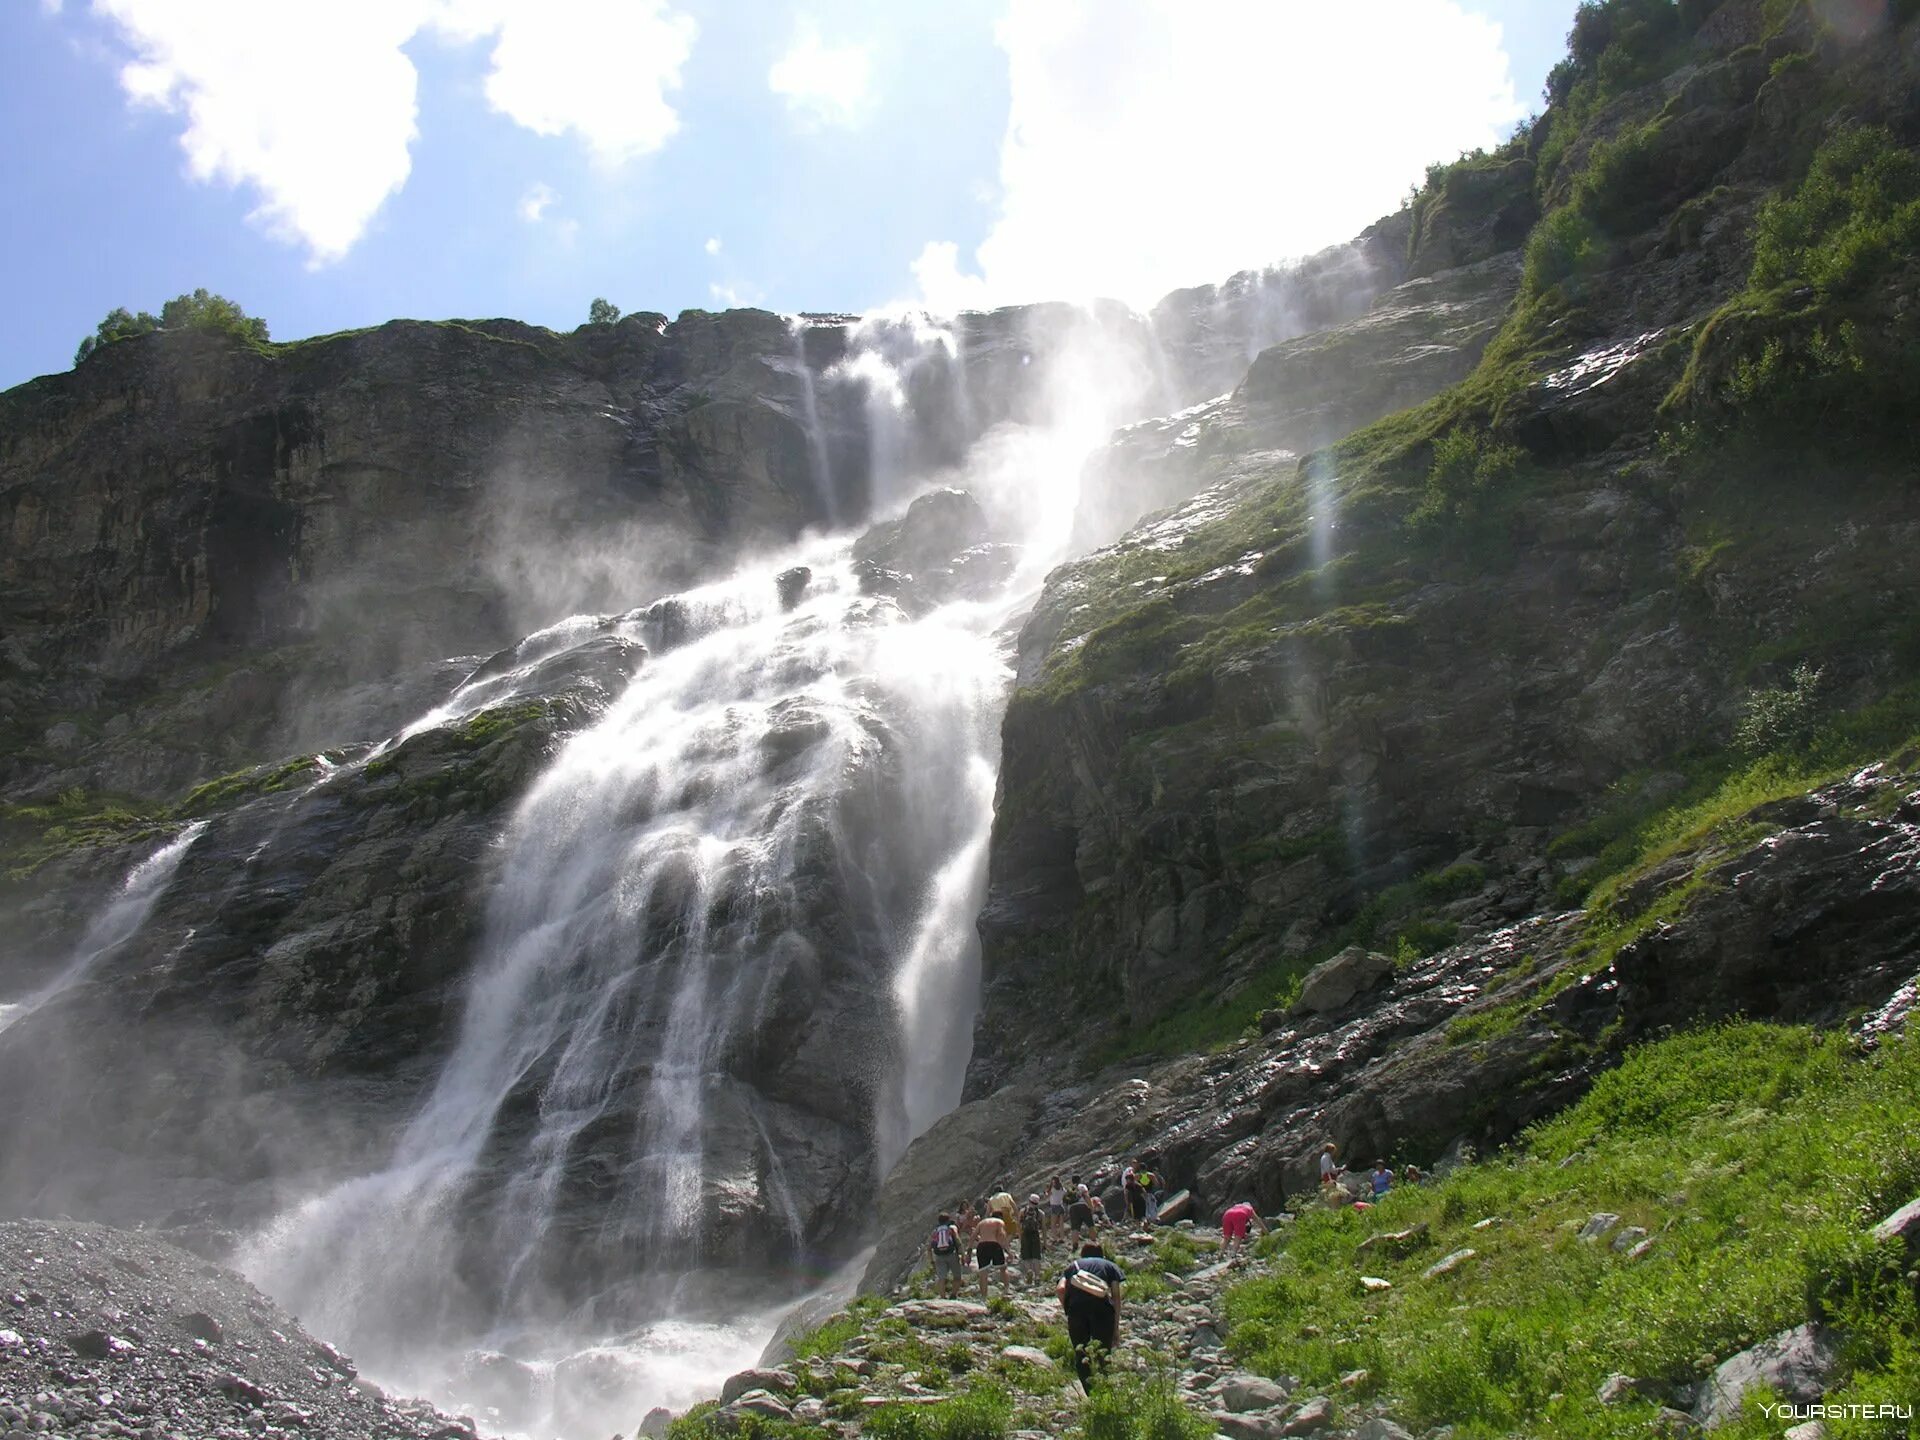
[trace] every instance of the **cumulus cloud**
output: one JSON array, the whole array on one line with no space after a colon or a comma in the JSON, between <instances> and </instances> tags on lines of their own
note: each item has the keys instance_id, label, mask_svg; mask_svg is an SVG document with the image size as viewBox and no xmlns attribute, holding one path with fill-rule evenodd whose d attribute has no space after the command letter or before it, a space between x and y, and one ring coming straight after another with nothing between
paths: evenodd
<instances>
[{"instance_id":1,"label":"cumulus cloud","mask_svg":"<svg viewBox=\"0 0 1920 1440\"><path fill-rule=\"evenodd\" d=\"M1107 295L1145 306L1172 289L1314 250L1349 236L1395 206L1430 161L1498 140L1521 115L1498 25L1463 10L1456 0L1375 0L1364 6L1304 0L1014 0L995 34L1009 64L1011 106L1001 151L998 212L976 254L966 258L951 240L930 241L911 267L925 303L942 311L1039 299Z\"/></svg>"},{"instance_id":2,"label":"cumulus cloud","mask_svg":"<svg viewBox=\"0 0 1920 1440\"><path fill-rule=\"evenodd\" d=\"M573 133L603 163L616 164L660 149L678 130L679 119L665 93L676 88L698 31L693 19L652 0L441 0L440 25L455 35L498 33L484 90L492 108L540 136Z\"/></svg>"},{"instance_id":3,"label":"cumulus cloud","mask_svg":"<svg viewBox=\"0 0 1920 1440\"><path fill-rule=\"evenodd\" d=\"M132 55L119 74L130 101L184 116L181 144L193 179L249 187L260 199L251 217L276 237L305 246L314 265L339 259L360 239L383 203L403 187L411 171L410 147L417 134L417 71L402 47L424 31L455 42L493 39L484 91L492 109L540 135L573 134L600 161L613 164L659 149L676 131L679 119L668 99L695 40L695 22L656 0L239 0L94 0L94 11L112 22Z\"/></svg>"},{"instance_id":4,"label":"cumulus cloud","mask_svg":"<svg viewBox=\"0 0 1920 1440\"><path fill-rule=\"evenodd\" d=\"M717 256L722 248L722 243L719 237L710 237L705 241L703 249L708 256Z\"/></svg>"},{"instance_id":5,"label":"cumulus cloud","mask_svg":"<svg viewBox=\"0 0 1920 1440\"><path fill-rule=\"evenodd\" d=\"M867 110L872 66L870 47L863 45L826 46L813 23L803 20L789 49L770 68L767 81L772 92L785 98L790 110L810 124L857 125Z\"/></svg>"}]
</instances>

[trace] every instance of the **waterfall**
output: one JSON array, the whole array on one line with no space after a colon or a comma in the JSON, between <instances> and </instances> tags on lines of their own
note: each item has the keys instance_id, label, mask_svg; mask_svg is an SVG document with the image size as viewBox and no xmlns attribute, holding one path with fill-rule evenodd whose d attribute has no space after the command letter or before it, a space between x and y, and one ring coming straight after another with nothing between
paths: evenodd
<instances>
[{"instance_id":1,"label":"waterfall","mask_svg":"<svg viewBox=\"0 0 1920 1440\"><path fill-rule=\"evenodd\" d=\"M85 979L98 962L136 933L154 908L188 851L206 828L205 822L194 822L128 872L113 899L91 922L67 963L42 985L17 1002L0 1005L0 1034L34 1014L43 1006Z\"/></svg>"},{"instance_id":2,"label":"waterfall","mask_svg":"<svg viewBox=\"0 0 1920 1440\"><path fill-rule=\"evenodd\" d=\"M783 1308L860 1243L879 1181L907 1143L959 1100L978 997L977 912L983 896L1014 618L1065 545L1082 464L1129 395L1147 393L1137 360L1119 385L1102 364L1060 362L1046 424L1001 424L980 438L954 331L925 320L864 323L826 382L865 386L872 500L885 517L931 486L964 486L1007 541L966 552L999 566L950 592L883 566L881 585L857 535L828 536L743 565L723 580L619 616L573 616L480 666L455 693L371 755L514 695L539 663L612 634L646 644L647 658L600 720L566 740L505 824L456 1043L384 1165L294 1204L245 1246L241 1268L380 1379L455 1404L477 1403L469 1351L505 1351L541 1369L544 1389L495 1423L587 1435L626 1427L648 1403L685 1404L765 1339ZM819 418L808 386L810 442Z\"/></svg>"},{"instance_id":3,"label":"waterfall","mask_svg":"<svg viewBox=\"0 0 1920 1440\"><path fill-rule=\"evenodd\" d=\"M829 528L837 528L840 520L840 503L833 485L828 447L819 407L817 383L805 350L806 321L797 317L789 321L794 339L794 359L801 389L802 419L806 434L811 483Z\"/></svg>"}]
</instances>

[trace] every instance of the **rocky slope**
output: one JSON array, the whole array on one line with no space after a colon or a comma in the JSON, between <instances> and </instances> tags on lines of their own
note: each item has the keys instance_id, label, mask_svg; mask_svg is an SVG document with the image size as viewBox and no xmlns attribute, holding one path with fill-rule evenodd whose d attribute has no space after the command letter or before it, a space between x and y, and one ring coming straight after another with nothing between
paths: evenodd
<instances>
[{"instance_id":1,"label":"rocky slope","mask_svg":"<svg viewBox=\"0 0 1920 1440\"><path fill-rule=\"evenodd\" d=\"M1187 416L1179 433L1122 441L1163 458L1159 493L1208 486L1106 550L1056 571L1020 639L1020 684L1008 716L983 934L985 992L966 1104L903 1163L897 1197L971 1192L1025 1154L1047 1171L1152 1147L1176 1182L1202 1184L1209 1205L1244 1184L1277 1201L1322 1132L1429 1161L1457 1138L1495 1139L1580 1090L1597 1057L1566 1061L1549 1028L1521 1027L1490 1048L1487 1072L1443 1036L1447 1019L1523 954L1550 971L1591 947L1608 914L1648 915L1641 875L1594 922L1561 913L1632 861L1645 818L1695 798L1770 746L1792 755L1820 728L1835 764L1887 754L1917 728L1909 550L1918 526L1911 435L1889 395L1912 385L1914 269L1895 241L1837 281L1807 281L1850 212L1808 208L1866 146L1910 174L1920 25L1890 17L1869 34L1833 27L1809 8L1737 3L1663 11L1667 30L1630 27L1616 5L1577 32L1554 107L1511 151L1443 170L1417 208L1454 193L1498 196L1528 172L1539 210L1516 300L1470 376L1438 398L1295 463L1241 397L1320 343L1300 340L1261 356L1234 401ZM1912 902L1871 833L1834 840L1851 899L1789 922L1795 881L1759 883L1789 849L1786 833L1708 890L1751 872L1832 993L1877 1006L1918 967L1897 919ZM1803 1015L1807 1001L1770 979L1776 932L1713 911L1687 953L1702 987L1625 978L1640 950L1557 1004L1601 996L1587 1044L1665 984L1657 1025L1735 1007ZM1394 996L1325 1035L1280 1022L1246 1056L1152 1065L1151 1057L1229 1041L1263 1008L1283 1007L1312 966L1354 942L1396 959ZM1801 665L1803 730L1734 742L1736 729L1788 692ZM1880 893L1899 898L1874 946L1850 949L1851 917ZM1312 425L1319 400L1296 386L1302 412L1273 423ZM892 1240L869 1275L883 1284L902 1260ZM1791 222L1798 250L1760 254ZM1495 201L1487 234L1521 211Z\"/></svg>"},{"instance_id":2,"label":"rocky slope","mask_svg":"<svg viewBox=\"0 0 1920 1440\"><path fill-rule=\"evenodd\" d=\"M240 1276L157 1239L94 1225L13 1221L0 1229L0 1436L137 1437L141 1440L222 1440L247 1435L453 1440L477 1435L472 1419L445 1415L418 1401L397 1401L357 1375L352 1360L313 1336Z\"/></svg>"}]
</instances>

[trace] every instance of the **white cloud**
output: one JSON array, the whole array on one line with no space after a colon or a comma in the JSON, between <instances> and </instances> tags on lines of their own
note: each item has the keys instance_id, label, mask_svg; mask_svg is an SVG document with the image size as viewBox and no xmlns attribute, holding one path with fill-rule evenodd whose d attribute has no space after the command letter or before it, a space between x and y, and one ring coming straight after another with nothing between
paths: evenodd
<instances>
[{"instance_id":1,"label":"white cloud","mask_svg":"<svg viewBox=\"0 0 1920 1440\"><path fill-rule=\"evenodd\" d=\"M827 46L813 24L802 19L792 45L768 70L768 84L772 92L785 98L791 111L810 123L855 126L867 111L872 67L871 48L864 45Z\"/></svg>"},{"instance_id":2,"label":"white cloud","mask_svg":"<svg viewBox=\"0 0 1920 1440\"><path fill-rule=\"evenodd\" d=\"M705 241L703 249L708 256L717 256L722 248L722 243L719 237L710 237Z\"/></svg>"},{"instance_id":3,"label":"white cloud","mask_svg":"<svg viewBox=\"0 0 1920 1440\"><path fill-rule=\"evenodd\" d=\"M668 101L695 39L695 23L658 0L193 0L94 0L94 11L114 22L132 55L119 74L129 101L185 116L181 144L193 179L253 188L260 200L251 217L276 237L305 246L316 266L339 259L360 239L383 203L407 182L417 130L417 71L402 47L424 30L456 41L494 38L484 90L491 108L540 135L574 134L601 162L613 164L659 149L676 131L679 118Z\"/></svg>"},{"instance_id":4,"label":"white cloud","mask_svg":"<svg viewBox=\"0 0 1920 1440\"><path fill-rule=\"evenodd\" d=\"M523 220L536 224L542 221L546 213L557 201L557 193L545 182L537 182L524 193L518 205L518 212Z\"/></svg>"},{"instance_id":5,"label":"white cloud","mask_svg":"<svg viewBox=\"0 0 1920 1440\"><path fill-rule=\"evenodd\" d=\"M359 238L382 203L403 185L410 171L409 146L416 132L416 70L400 48L416 26L405 5L376 0L334 0L328 4L262 4L255 0L203 0L188 6L165 0L95 0L95 10L115 21L137 57L122 68L120 80L131 101L183 114L187 122L180 141L193 179L254 186L260 198L252 218L280 238L305 244L315 264L338 259Z\"/></svg>"},{"instance_id":6,"label":"white cloud","mask_svg":"<svg viewBox=\"0 0 1920 1440\"><path fill-rule=\"evenodd\" d=\"M999 212L969 265L951 241L930 242L911 266L925 303L938 310L1104 294L1145 306L1170 290L1317 249L1350 236L1395 205L1429 162L1497 140L1521 114L1497 24L1465 12L1455 0L1375 0L1364 6L1303 0L1014 0L996 35L1008 58L1011 104L1001 155Z\"/></svg>"},{"instance_id":7,"label":"white cloud","mask_svg":"<svg viewBox=\"0 0 1920 1440\"><path fill-rule=\"evenodd\" d=\"M614 165L658 150L677 132L679 120L665 93L677 88L698 30L692 17L669 10L660 0L440 0L441 27L461 37L498 32L484 91L492 108L540 136L574 133L600 162Z\"/></svg>"}]
</instances>

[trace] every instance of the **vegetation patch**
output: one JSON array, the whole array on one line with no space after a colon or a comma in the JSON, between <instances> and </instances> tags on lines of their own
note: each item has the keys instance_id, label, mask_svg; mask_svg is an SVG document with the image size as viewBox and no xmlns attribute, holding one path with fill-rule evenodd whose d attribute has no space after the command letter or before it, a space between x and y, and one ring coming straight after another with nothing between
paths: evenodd
<instances>
[{"instance_id":1,"label":"vegetation patch","mask_svg":"<svg viewBox=\"0 0 1920 1440\"><path fill-rule=\"evenodd\" d=\"M1312 1211L1268 1249L1285 1248L1279 1273L1230 1292L1231 1348L1254 1368L1324 1387L1363 1367L1409 1426L1455 1425L1457 1435L1642 1436L1672 1386L1696 1382L1717 1360L1812 1317L1834 1321L1853 1335L1840 1400L1882 1395L1920 1381L1920 1317L1900 1267L1867 1243L1865 1229L1920 1190L1920 1126L1910 1102L1920 1083L1920 1045L1904 1036L1862 1055L1846 1037L1744 1023L1686 1034L1633 1051L1576 1105L1530 1132L1512 1154L1463 1168L1436 1184L1396 1188L1373 1212ZM1644 1230L1653 1243L1640 1258L1575 1232L1600 1211ZM1426 1242L1398 1260L1358 1249L1373 1233L1427 1225ZM1651 1394L1614 1407L1594 1403L1601 1382L1616 1372L1647 1382ZM1447 1276L1424 1277L1434 1260L1465 1248L1475 1255ZM1362 1273L1390 1278L1393 1289L1375 1294L1358 1284ZM1739 1422L1721 1433L1739 1437L1779 1433Z\"/></svg>"},{"instance_id":2,"label":"vegetation patch","mask_svg":"<svg viewBox=\"0 0 1920 1440\"><path fill-rule=\"evenodd\" d=\"M127 797L108 795L73 787L46 804L0 805L0 867L9 881L27 880L44 864L68 853L98 846L130 844L171 835L178 825L172 818Z\"/></svg>"}]
</instances>

